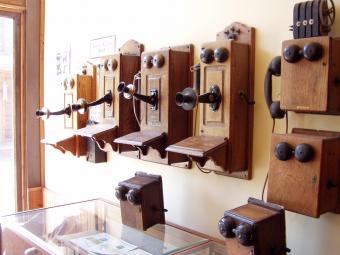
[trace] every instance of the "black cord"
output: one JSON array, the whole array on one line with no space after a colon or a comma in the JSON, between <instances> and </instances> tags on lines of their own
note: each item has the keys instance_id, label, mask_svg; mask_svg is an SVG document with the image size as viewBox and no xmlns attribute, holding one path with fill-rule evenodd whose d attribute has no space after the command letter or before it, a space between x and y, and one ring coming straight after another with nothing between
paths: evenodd
<instances>
[{"instance_id":1,"label":"black cord","mask_svg":"<svg viewBox=\"0 0 340 255\"><path fill-rule=\"evenodd\" d=\"M286 119L285 117L286 124L285 122L286 126L285 131L287 135L288 131L288 113L286 113Z\"/></svg>"},{"instance_id":2,"label":"black cord","mask_svg":"<svg viewBox=\"0 0 340 255\"><path fill-rule=\"evenodd\" d=\"M263 202L264 200L264 194L268 179L268 173L267 173L265 181L263 187L262 192L262 196L261 197Z\"/></svg>"},{"instance_id":3,"label":"black cord","mask_svg":"<svg viewBox=\"0 0 340 255\"><path fill-rule=\"evenodd\" d=\"M197 118L198 110L198 106L197 106L195 111L194 124L194 128L193 135L197 134L196 133ZM195 160L195 163L198 169L203 173L208 174L212 172L211 170L205 170L199 166L199 165Z\"/></svg>"},{"instance_id":4,"label":"black cord","mask_svg":"<svg viewBox=\"0 0 340 255\"><path fill-rule=\"evenodd\" d=\"M193 133L194 137L196 135L197 117L198 110L198 106L197 106L195 111L194 124L193 129L194 127Z\"/></svg>"},{"instance_id":5,"label":"black cord","mask_svg":"<svg viewBox=\"0 0 340 255\"><path fill-rule=\"evenodd\" d=\"M195 162L196 165L199 170L203 173L208 174L212 172L211 170L205 170L199 166L197 162Z\"/></svg>"},{"instance_id":6,"label":"black cord","mask_svg":"<svg viewBox=\"0 0 340 255\"><path fill-rule=\"evenodd\" d=\"M274 133L275 127L275 118L273 118L272 129L271 133Z\"/></svg>"}]
</instances>

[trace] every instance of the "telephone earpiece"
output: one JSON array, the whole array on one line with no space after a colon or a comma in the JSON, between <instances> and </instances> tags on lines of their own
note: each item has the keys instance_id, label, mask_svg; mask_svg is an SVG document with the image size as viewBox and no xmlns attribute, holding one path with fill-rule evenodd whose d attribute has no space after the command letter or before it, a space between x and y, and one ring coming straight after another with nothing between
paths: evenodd
<instances>
[{"instance_id":1,"label":"telephone earpiece","mask_svg":"<svg viewBox=\"0 0 340 255\"><path fill-rule=\"evenodd\" d=\"M280 107L280 101L273 101L272 98L272 76L280 76L281 74L281 58L282 57L278 56L274 58L273 58L270 64L269 64L265 78L264 88L265 98L270 114L273 119L279 119L284 118L285 114L285 111L281 110Z\"/></svg>"}]
</instances>

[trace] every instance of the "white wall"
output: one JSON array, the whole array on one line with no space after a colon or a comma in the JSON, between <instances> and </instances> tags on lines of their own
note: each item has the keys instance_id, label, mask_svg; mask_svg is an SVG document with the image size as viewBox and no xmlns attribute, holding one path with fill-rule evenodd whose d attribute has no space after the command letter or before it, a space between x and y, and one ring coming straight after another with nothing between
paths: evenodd
<instances>
[{"instance_id":1,"label":"white wall","mask_svg":"<svg viewBox=\"0 0 340 255\"><path fill-rule=\"evenodd\" d=\"M46 147L46 187L61 194L67 195L69 201L95 197L103 197L114 200L114 188L119 181L131 177L135 171L144 171L163 175L165 207L170 211L166 214L166 220L218 237L217 223L225 210L244 204L250 195L259 199L269 163L269 154L271 122L265 103L263 93L263 82L266 69L272 57L280 54L281 42L292 37L289 27L292 23L292 12L295 0L240 0L236 1L226 0L174 0L170 1L160 0L135 1L131 0L57 0L46 0L45 84L45 104L55 109L62 107L62 88L55 80L55 56L57 50L68 45L72 45L72 71L80 70L81 62L89 57L89 40L97 37L116 34L118 47L129 38L135 39L144 44L146 50L153 50L161 47L186 43L195 43L195 62L198 61L200 43L215 40L215 34L234 21L239 21L256 28L255 111L253 167L253 179L248 181L219 176L214 174L205 175L196 169L186 170L125 158L110 152L108 163L95 165L68 155L64 155L50 147ZM288 245L294 255L340 255L340 216L330 213L323 215L318 220L288 212L286 216ZM339 116L298 115L290 113L290 127L301 127L336 130L340 131ZM62 118L51 119L46 124L46 135L55 134L62 128ZM340 35L340 16L333 29L333 35ZM283 131L285 121L278 121L277 131ZM335 0L337 12L340 13L340 2Z\"/></svg>"}]
</instances>

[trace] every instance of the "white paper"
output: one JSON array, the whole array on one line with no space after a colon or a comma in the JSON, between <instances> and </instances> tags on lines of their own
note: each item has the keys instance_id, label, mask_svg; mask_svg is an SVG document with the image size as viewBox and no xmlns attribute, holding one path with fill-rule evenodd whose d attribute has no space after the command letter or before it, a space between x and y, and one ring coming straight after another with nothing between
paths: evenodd
<instances>
[{"instance_id":1,"label":"white paper","mask_svg":"<svg viewBox=\"0 0 340 255\"><path fill-rule=\"evenodd\" d=\"M70 241L77 246L85 251L90 252L97 254L104 255L120 255L125 254L137 248L138 247L116 238L106 233L100 233L81 237L72 239Z\"/></svg>"}]
</instances>

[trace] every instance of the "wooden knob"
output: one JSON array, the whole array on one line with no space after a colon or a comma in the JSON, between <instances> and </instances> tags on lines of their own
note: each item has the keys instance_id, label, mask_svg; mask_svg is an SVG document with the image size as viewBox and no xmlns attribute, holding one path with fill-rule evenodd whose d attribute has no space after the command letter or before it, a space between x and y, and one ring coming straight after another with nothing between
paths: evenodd
<instances>
[{"instance_id":1,"label":"wooden knob","mask_svg":"<svg viewBox=\"0 0 340 255\"><path fill-rule=\"evenodd\" d=\"M153 58L153 66L159 68L160 68L164 65L165 61L165 59L163 55L161 54L156 54Z\"/></svg>"},{"instance_id":2,"label":"wooden knob","mask_svg":"<svg viewBox=\"0 0 340 255\"><path fill-rule=\"evenodd\" d=\"M148 55L150 56L144 56L143 61L143 67L148 68L148 69L152 67L153 65L152 60L153 60L152 56Z\"/></svg>"},{"instance_id":3,"label":"wooden knob","mask_svg":"<svg viewBox=\"0 0 340 255\"><path fill-rule=\"evenodd\" d=\"M112 58L110 58L107 63L107 66L109 71L113 71L116 70L116 69L118 65L118 63L116 59Z\"/></svg>"}]
</instances>

